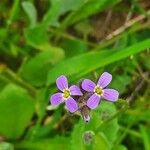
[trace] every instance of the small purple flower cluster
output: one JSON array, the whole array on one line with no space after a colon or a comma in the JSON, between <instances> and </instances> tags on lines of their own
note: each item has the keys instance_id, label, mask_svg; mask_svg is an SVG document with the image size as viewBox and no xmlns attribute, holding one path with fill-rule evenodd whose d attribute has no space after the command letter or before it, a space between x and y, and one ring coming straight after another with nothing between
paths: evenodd
<instances>
[{"instance_id":1,"label":"small purple flower cluster","mask_svg":"<svg viewBox=\"0 0 150 150\"><path fill-rule=\"evenodd\" d=\"M104 72L100 77L96 85L93 81L92 81L88 79L83 80L80 86L73 85L69 87L67 78L63 75L57 78L56 83L56 84L58 88L61 92L56 93L51 96L50 101L52 105L56 106L64 102L69 112L73 113L79 110L80 111L83 118L87 123L90 119L89 113L91 109L95 109L100 103L101 98L103 98L109 101L113 102L117 101L119 96L119 92L113 89L107 89L106 86L110 83L112 79L112 75L107 72Z\"/></svg>"}]
</instances>

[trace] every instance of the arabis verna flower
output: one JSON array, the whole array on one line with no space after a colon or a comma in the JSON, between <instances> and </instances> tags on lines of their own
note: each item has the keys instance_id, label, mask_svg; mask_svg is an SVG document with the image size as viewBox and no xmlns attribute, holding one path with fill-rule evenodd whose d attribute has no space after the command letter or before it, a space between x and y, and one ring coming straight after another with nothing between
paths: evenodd
<instances>
[{"instance_id":1,"label":"arabis verna flower","mask_svg":"<svg viewBox=\"0 0 150 150\"><path fill-rule=\"evenodd\" d=\"M51 96L50 100L51 104L56 106L62 103L63 102L65 102L67 109L72 113L78 110L78 105L76 101L71 97L74 96L81 96L83 95L82 92L81 92L79 87L75 85L73 85L70 87L68 87L68 82L67 78L63 75L62 75L56 79L56 84L58 88L61 92L56 93Z\"/></svg>"},{"instance_id":2,"label":"arabis verna flower","mask_svg":"<svg viewBox=\"0 0 150 150\"><path fill-rule=\"evenodd\" d=\"M85 79L82 83L82 85L81 85L84 90L88 92L93 93L91 97L87 100L87 104L86 104L89 108L94 109L97 107L100 102L101 98L103 98L109 101L115 102L118 98L119 94L118 91L117 91L113 89L107 89L106 86L110 83L112 79L112 75L107 72L104 72L100 77L96 85L93 81L92 81L88 79Z\"/></svg>"}]
</instances>

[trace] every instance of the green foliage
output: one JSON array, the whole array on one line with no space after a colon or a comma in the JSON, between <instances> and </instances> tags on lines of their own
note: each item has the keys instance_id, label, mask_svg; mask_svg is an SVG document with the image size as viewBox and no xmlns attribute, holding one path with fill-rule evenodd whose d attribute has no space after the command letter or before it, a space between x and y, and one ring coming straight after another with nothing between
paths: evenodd
<instances>
[{"instance_id":1,"label":"green foliage","mask_svg":"<svg viewBox=\"0 0 150 150\"><path fill-rule=\"evenodd\" d=\"M75 0L77 1L71 0L51 0L50 3L51 1L51 6L47 13L46 14L43 19L44 24L46 24L55 26L59 26L59 20L58 22L59 17L69 11L73 10L77 10L80 6L84 4L84 0Z\"/></svg>"},{"instance_id":2,"label":"green foliage","mask_svg":"<svg viewBox=\"0 0 150 150\"><path fill-rule=\"evenodd\" d=\"M75 150L124 150L131 149L150 150L150 131L149 127L150 123L150 103L149 99L150 91L150 50L149 52L150 45L149 2L134 0L127 2L119 0L46 0L41 1L29 0L18 0L10 1L2 0L0 3L0 150L52 150L56 149ZM101 104L95 109L90 111L90 122L85 123L79 112L70 115L63 105L57 107L51 106L49 102L50 96L57 91L55 81L58 76L63 74L67 76L70 85L73 84L78 84L81 79L88 78L96 82L103 71L109 71L114 78L108 88L112 88L119 91L119 100L114 103L106 101L101 98Z\"/></svg>"},{"instance_id":3,"label":"green foliage","mask_svg":"<svg viewBox=\"0 0 150 150\"><path fill-rule=\"evenodd\" d=\"M0 134L7 138L11 139L15 138L19 138L23 133L25 129L29 123L33 115L34 109L34 102L33 100L28 94L25 90L18 86L11 84L9 85L7 85L0 94Z\"/></svg>"},{"instance_id":4,"label":"green foliage","mask_svg":"<svg viewBox=\"0 0 150 150\"><path fill-rule=\"evenodd\" d=\"M118 145L116 148L116 150L127 150L127 148L126 147L122 145Z\"/></svg>"},{"instance_id":5,"label":"green foliage","mask_svg":"<svg viewBox=\"0 0 150 150\"><path fill-rule=\"evenodd\" d=\"M23 149L21 148L25 149L42 150L59 149L66 149L68 145L68 140L70 139L63 137L61 137L57 136L57 137L50 139L51 138L47 139L44 139L41 141L42 140L38 141L24 141L21 143L17 143L16 146L17 149Z\"/></svg>"},{"instance_id":6,"label":"green foliage","mask_svg":"<svg viewBox=\"0 0 150 150\"><path fill-rule=\"evenodd\" d=\"M106 120L112 117L116 112L116 110L113 104L110 104L108 108L108 102L102 101L100 107L95 110L92 114L91 121L87 124L84 123L83 120L80 120L78 124L76 125L75 126L71 136L70 147L71 145L70 149L74 150L78 148L79 147L82 149L80 150L84 150L87 148L95 150L95 149L98 150L100 147L105 150L110 149L115 141L117 137L117 133L119 128L117 121L117 119L115 119L107 123L107 121ZM91 138L91 142L88 143L88 139L87 137L90 133L88 135L88 132L93 132L93 136ZM82 139L80 138L78 137L82 137Z\"/></svg>"},{"instance_id":7,"label":"green foliage","mask_svg":"<svg viewBox=\"0 0 150 150\"><path fill-rule=\"evenodd\" d=\"M46 51L46 48L45 51L39 53L34 57L30 59L25 63L24 63L20 69L20 75L27 81L31 84L35 86L43 86L45 84L47 76L48 71L51 69L52 65L56 63L61 60L64 56L63 50L58 48L52 47L48 47ZM52 58L54 59L51 59Z\"/></svg>"},{"instance_id":8,"label":"green foliage","mask_svg":"<svg viewBox=\"0 0 150 150\"><path fill-rule=\"evenodd\" d=\"M110 6L112 6L120 1L121 0L111 0L113 1L105 0L100 0L102 1L96 0L89 0L84 2L86 3L83 5L73 13L65 20L63 26L65 23L65 26L75 23L92 15L93 14L97 14L95 13L100 12Z\"/></svg>"},{"instance_id":9,"label":"green foliage","mask_svg":"<svg viewBox=\"0 0 150 150\"><path fill-rule=\"evenodd\" d=\"M110 144L110 148L111 146L112 148L111 144L112 146L115 141L116 141L117 135L117 133L119 129L119 127L117 119L114 119L110 121L101 126L100 131L103 131L105 136L106 136ZM106 119L108 119L114 115L116 111L115 112L115 108L113 104L110 104L107 102L103 103L105 102L101 103L101 108L100 113L101 111L102 120L103 118L105 122ZM109 104L109 108L108 105L108 103Z\"/></svg>"},{"instance_id":10,"label":"green foliage","mask_svg":"<svg viewBox=\"0 0 150 150\"><path fill-rule=\"evenodd\" d=\"M0 150L14 150L14 146L12 144L5 142L1 142L0 145Z\"/></svg>"},{"instance_id":11,"label":"green foliage","mask_svg":"<svg viewBox=\"0 0 150 150\"><path fill-rule=\"evenodd\" d=\"M150 142L150 137L147 131L146 127L145 127L142 125L140 125L140 129L143 140L144 144L145 150L149 150L150 149L150 145L149 140Z\"/></svg>"},{"instance_id":12,"label":"green foliage","mask_svg":"<svg viewBox=\"0 0 150 150\"><path fill-rule=\"evenodd\" d=\"M47 47L48 43L47 45L48 41L48 36L46 32L45 31L45 26L43 25L37 25L33 28L29 28L25 30L25 37L27 41L27 43L33 47L38 49L43 50L45 49L45 44Z\"/></svg>"},{"instance_id":13,"label":"green foliage","mask_svg":"<svg viewBox=\"0 0 150 150\"><path fill-rule=\"evenodd\" d=\"M93 70L104 66L122 59L130 56L131 55L135 54L149 47L150 47L150 39L148 39L125 49L123 50L116 51L114 50L95 52L91 52L78 56L65 60L56 65L54 68L49 71L48 79L47 84L53 83L57 77L58 76L62 74L69 75L67 76L75 75L78 77L80 77L88 73ZM67 69L67 70L65 69L66 67Z\"/></svg>"},{"instance_id":14,"label":"green foliage","mask_svg":"<svg viewBox=\"0 0 150 150\"><path fill-rule=\"evenodd\" d=\"M100 133L96 135L95 138L93 146L93 150L97 150L101 149L106 150L110 149L108 143L108 142L104 134Z\"/></svg>"},{"instance_id":15,"label":"green foliage","mask_svg":"<svg viewBox=\"0 0 150 150\"><path fill-rule=\"evenodd\" d=\"M86 43L83 41L77 39L69 40L71 39L66 39L62 44L62 46L65 51L66 56L71 57L75 55L80 55L86 52L87 52L88 48Z\"/></svg>"},{"instance_id":16,"label":"green foliage","mask_svg":"<svg viewBox=\"0 0 150 150\"><path fill-rule=\"evenodd\" d=\"M36 9L32 3L30 2L24 1L22 4L23 8L28 16L30 21L30 27L34 27L36 25L37 21L37 14Z\"/></svg>"},{"instance_id":17,"label":"green foliage","mask_svg":"<svg viewBox=\"0 0 150 150\"><path fill-rule=\"evenodd\" d=\"M69 142L70 149L74 150L80 147L81 150L84 150L84 144L82 139L84 131L84 127L85 129L83 121L81 119L80 122L76 125L75 126L71 136L70 144Z\"/></svg>"}]
</instances>

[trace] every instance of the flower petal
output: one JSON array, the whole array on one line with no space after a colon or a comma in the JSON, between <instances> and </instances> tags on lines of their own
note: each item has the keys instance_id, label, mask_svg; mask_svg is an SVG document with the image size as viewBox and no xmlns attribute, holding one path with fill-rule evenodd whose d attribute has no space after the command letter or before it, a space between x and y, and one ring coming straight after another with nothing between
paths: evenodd
<instances>
[{"instance_id":1,"label":"flower petal","mask_svg":"<svg viewBox=\"0 0 150 150\"><path fill-rule=\"evenodd\" d=\"M94 82L88 79L85 79L82 83L82 87L85 91L92 92L93 92L94 89L96 85Z\"/></svg>"},{"instance_id":2,"label":"flower petal","mask_svg":"<svg viewBox=\"0 0 150 150\"><path fill-rule=\"evenodd\" d=\"M68 82L67 78L63 75L62 75L56 79L56 84L59 90L60 89L62 91L67 88L68 88Z\"/></svg>"},{"instance_id":3,"label":"flower petal","mask_svg":"<svg viewBox=\"0 0 150 150\"><path fill-rule=\"evenodd\" d=\"M103 88L104 88L110 83L112 79L112 75L107 72L104 72L100 77L98 81L98 85L99 85Z\"/></svg>"},{"instance_id":4,"label":"flower petal","mask_svg":"<svg viewBox=\"0 0 150 150\"><path fill-rule=\"evenodd\" d=\"M100 97L95 94L94 94L88 99L87 104L87 106L92 109L95 109L98 105L100 101Z\"/></svg>"},{"instance_id":5,"label":"flower petal","mask_svg":"<svg viewBox=\"0 0 150 150\"><path fill-rule=\"evenodd\" d=\"M78 106L75 100L71 97L65 101L66 105L66 106L71 113L72 113L78 110Z\"/></svg>"},{"instance_id":6,"label":"flower petal","mask_svg":"<svg viewBox=\"0 0 150 150\"><path fill-rule=\"evenodd\" d=\"M113 102L117 100L118 100L119 94L119 92L113 89L104 89L104 94L103 96L106 100L110 101L114 101Z\"/></svg>"},{"instance_id":7,"label":"flower petal","mask_svg":"<svg viewBox=\"0 0 150 150\"><path fill-rule=\"evenodd\" d=\"M87 116L83 116L83 118L85 122L89 122L90 120L90 116L88 114Z\"/></svg>"},{"instance_id":8,"label":"flower petal","mask_svg":"<svg viewBox=\"0 0 150 150\"><path fill-rule=\"evenodd\" d=\"M79 87L75 85L74 85L69 88L69 89L71 93L71 95L83 95Z\"/></svg>"},{"instance_id":9,"label":"flower petal","mask_svg":"<svg viewBox=\"0 0 150 150\"><path fill-rule=\"evenodd\" d=\"M55 93L57 94L53 94L50 99L50 101L52 105L56 105L56 106L63 102L62 95L62 93Z\"/></svg>"}]
</instances>

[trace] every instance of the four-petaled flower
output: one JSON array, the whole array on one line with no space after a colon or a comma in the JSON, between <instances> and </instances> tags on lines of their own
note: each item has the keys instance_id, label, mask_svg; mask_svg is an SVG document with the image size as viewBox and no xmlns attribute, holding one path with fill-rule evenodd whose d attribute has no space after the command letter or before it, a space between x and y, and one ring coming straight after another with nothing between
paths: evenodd
<instances>
[{"instance_id":1,"label":"four-petaled flower","mask_svg":"<svg viewBox=\"0 0 150 150\"><path fill-rule=\"evenodd\" d=\"M87 100L87 104L86 104L89 108L94 109L97 107L100 102L100 99L101 97L109 101L112 101L113 102L117 100L119 95L118 91L117 91L113 89L105 89L106 86L110 83L112 79L112 75L106 72L104 72L100 77L98 81L97 85L92 81L88 79L85 79L82 83L82 87L85 91L93 93L93 95Z\"/></svg>"},{"instance_id":2,"label":"four-petaled flower","mask_svg":"<svg viewBox=\"0 0 150 150\"><path fill-rule=\"evenodd\" d=\"M60 91L63 91L60 93L61 92L53 94L50 99L51 103L51 104L56 106L60 104L64 101L66 105L66 106L71 113L72 113L78 110L78 104L76 102L71 96L81 96L83 95L82 92L81 92L79 87L75 85L72 85L69 89L68 85L68 81L67 78L63 75L61 75L61 76L57 78L56 83L57 86Z\"/></svg>"}]
</instances>

